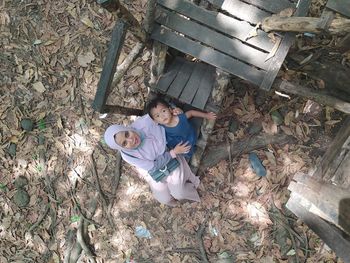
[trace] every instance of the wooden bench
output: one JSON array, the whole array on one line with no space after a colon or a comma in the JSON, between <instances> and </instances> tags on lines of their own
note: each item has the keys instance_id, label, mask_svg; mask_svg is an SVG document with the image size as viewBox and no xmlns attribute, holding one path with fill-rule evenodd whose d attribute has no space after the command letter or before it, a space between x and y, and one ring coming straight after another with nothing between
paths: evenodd
<instances>
[{"instance_id":1,"label":"wooden bench","mask_svg":"<svg viewBox=\"0 0 350 263\"><path fill-rule=\"evenodd\" d=\"M213 111L217 113L220 109L230 73L246 80L265 90L269 90L294 40L295 33L288 33L284 35L276 36L277 42L273 43L265 32L257 29L257 25L262 19L289 7L296 7L288 0L244 0L208 0L211 6L210 10L186 0L154 0L149 3L156 2L150 14L155 13L155 18L148 31L153 42L153 48L151 68L151 80L148 85L154 92L177 100L192 107L203 110ZM106 105L121 48L123 44L127 27L123 21L119 21L113 30L110 44L93 105L95 111L104 112L117 111L122 114L125 108L115 105ZM200 130L197 150L191 161L194 172L198 169L202 155L206 146L208 137L214 127L215 121L203 121ZM170 66L165 67L166 61L166 51L169 46L197 59L195 62L181 58L177 58L171 62ZM310 0L301 0L295 15L303 15L307 12ZM106 6L113 6L113 0L99 0L100 3ZM128 113L132 112L136 115L140 115L143 111L129 109ZM167 68L164 74L163 68Z\"/></svg>"},{"instance_id":2,"label":"wooden bench","mask_svg":"<svg viewBox=\"0 0 350 263\"><path fill-rule=\"evenodd\" d=\"M246 1L234 0L207 0L217 11L206 9L186 0L157 0L155 23L151 34L151 38L198 59L248 81L265 90L269 90L294 40L295 34L291 33L277 36L274 44L266 32L257 29L256 25L264 19L288 7L296 7L296 5L287 0L250 0ZM295 15L299 16L306 15L310 0L300 2Z\"/></svg>"}]
</instances>

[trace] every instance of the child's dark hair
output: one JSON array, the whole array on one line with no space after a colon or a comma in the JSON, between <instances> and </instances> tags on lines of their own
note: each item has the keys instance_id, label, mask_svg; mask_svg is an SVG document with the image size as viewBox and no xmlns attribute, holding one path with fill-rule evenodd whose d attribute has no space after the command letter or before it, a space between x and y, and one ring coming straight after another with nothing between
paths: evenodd
<instances>
[{"instance_id":1,"label":"child's dark hair","mask_svg":"<svg viewBox=\"0 0 350 263\"><path fill-rule=\"evenodd\" d=\"M153 116L151 114L151 110L155 108L160 104L161 104L167 107L170 107L169 103L167 102L163 99L159 97L158 97L154 99L149 102L146 107L146 111L153 120Z\"/></svg>"}]
</instances>

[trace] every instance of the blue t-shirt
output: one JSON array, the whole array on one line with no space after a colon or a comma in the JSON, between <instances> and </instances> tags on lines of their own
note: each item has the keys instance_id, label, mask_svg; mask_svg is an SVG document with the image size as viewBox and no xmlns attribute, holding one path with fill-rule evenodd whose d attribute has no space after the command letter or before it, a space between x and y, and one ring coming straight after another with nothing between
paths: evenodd
<instances>
[{"instance_id":1,"label":"blue t-shirt","mask_svg":"<svg viewBox=\"0 0 350 263\"><path fill-rule=\"evenodd\" d=\"M189 158L193 155L197 138L195 129L193 127L189 121L184 113L178 115L179 120L178 124L174 127L169 127L163 126L165 129L166 135L166 139L168 147L172 149L178 144L181 142L186 143L184 142L189 142L189 145L191 145L191 147L190 151L186 154L184 156Z\"/></svg>"}]
</instances>

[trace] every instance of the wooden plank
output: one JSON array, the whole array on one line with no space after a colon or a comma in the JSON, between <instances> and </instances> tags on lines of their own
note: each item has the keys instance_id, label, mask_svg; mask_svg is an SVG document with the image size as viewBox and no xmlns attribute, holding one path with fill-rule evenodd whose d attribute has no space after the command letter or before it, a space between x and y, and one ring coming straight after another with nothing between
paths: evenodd
<instances>
[{"instance_id":1,"label":"wooden plank","mask_svg":"<svg viewBox=\"0 0 350 263\"><path fill-rule=\"evenodd\" d=\"M209 97L213 87L215 76L215 70L212 66L208 66L204 75L201 82L192 104L195 107L203 110L204 109Z\"/></svg>"},{"instance_id":2,"label":"wooden plank","mask_svg":"<svg viewBox=\"0 0 350 263\"><path fill-rule=\"evenodd\" d=\"M191 104L194 97L199 87L206 68L206 65L203 63L195 63L194 69L191 76L182 92L180 97L179 100L188 104Z\"/></svg>"},{"instance_id":3,"label":"wooden plank","mask_svg":"<svg viewBox=\"0 0 350 263\"><path fill-rule=\"evenodd\" d=\"M275 56L270 60L270 66L266 75L261 85L260 86L261 89L266 90L270 90L271 87L284 61L284 60L288 53L289 49L293 43L295 39L295 33L287 32L289 33L286 33L281 42L280 46L276 52ZM311 0L300 0L298 9L297 10L295 16L304 16L307 14Z\"/></svg>"},{"instance_id":4,"label":"wooden plank","mask_svg":"<svg viewBox=\"0 0 350 263\"><path fill-rule=\"evenodd\" d=\"M253 37L246 41L246 39L252 31L255 31L254 26L252 26L247 22L238 20L218 12L205 10L205 9L197 6L185 0L158 0L159 4L169 9L174 10L179 13L185 16L202 23L220 32L231 36L268 52L270 52L274 45L268 36L264 31L258 30L258 35L255 37Z\"/></svg>"},{"instance_id":5,"label":"wooden plank","mask_svg":"<svg viewBox=\"0 0 350 263\"><path fill-rule=\"evenodd\" d=\"M294 182L291 182L288 188L291 191L298 194L306 200L312 203L316 207L315 211L319 211L322 213L316 212L315 213L332 223L338 226L343 229L350 234L350 221L346 220L350 217L350 202L345 200L350 200L350 192L334 185L316 180L312 177L298 174L292 178L298 180L298 183ZM342 206L339 205L342 203Z\"/></svg>"},{"instance_id":6,"label":"wooden plank","mask_svg":"<svg viewBox=\"0 0 350 263\"><path fill-rule=\"evenodd\" d=\"M334 182L338 185L340 185L345 188L349 189L350 187L350 151L348 150L345 155L342 161L336 171L332 180Z\"/></svg>"},{"instance_id":7,"label":"wooden plank","mask_svg":"<svg viewBox=\"0 0 350 263\"><path fill-rule=\"evenodd\" d=\"M244 63L210 48L203 46L198 43L177 34L159 26L155 26L155 28L151 36L152 38L157 40L182 52L188 54L223 70L242 78L247 80L254 84L259 86L266 72L262 70L259 70Z\"/></svg>"},{"instance_id":8,"label":"wooden plank","mask_svg":"<svg viewBox=\"0 0 350 263\"><path fill-rule=\"evenodd\" d=\"M112 32L111 39L102 71L95 96L92 106L95 110L99 112L103 112L106 101L108 96L110 92L110 87L113 80L114 75L121 50L124 42L127 29L126 23L120 20L115 26Z\"/></svg>"},{"instance_id":9,"label":"wooden plank","mask_svg":"<svg viewBox=\"0 0 350 263\"><path fill-rule=\"evenodd\" d=\"M343 159L336 158L340 153L343 146L347 140L350 136L350 117L347 117L344 122L344 123L334 139L331 145L327 150L323 157L321 162L318 166L314 174L315 177L321 178L327 181L332 178L337 168Z\"/></svg>"},{"instance_id":10,"label":"wooden plank","mask_svg":"<svg viewBox=\"0 0 350 263\"><path fill-rule=\"evenodd\" d=\"M343 233L323 220L317 216L311 213L301 205L302 199L297 197L297 195L292 193L290 198L286 205L286 207L302 220L303 222L307 224L309 228L313 230L334 252L346 262L350 262L350 251L349 249L350 245L350 241L346 239Z\"/></svg>"},{"instance_id":11,"label":"wooden plank","mask_svg":"<svg viewBox=\"0 0 350 263\"><path fill-rule=\"evenodd\" d=\"M157 84L156 89L164 93L166 93L169 87L173 81L176 77L183 64L186 61L182 58L178 57L176 57L174 61L170 66L168 71L164 74L162 75Z\"/></svg>"},{"instance_id":12,"label":"wooden plank","mask_svg":"<svg viewBox=\"0 0 350 263\"><path fill-rule=\"evenodd\" d=\"M295 7L292 3L287 0L245 0L243 1L250 4L261 8L272 13L277 13L284 9L291 7Z\"/></svg>"},{"instance_id":13,"label":"wooden plank","mask_svg":"<svg viewBox=\"0 0 350 263\"><path fill-rule=\"evenodd\" d=\"M269 65L265 60L268 54L263 52L243 43L237 39L233 39L201 25L185 18L181 16L169 12L162 8L158 8L159 15L157 17L156 21L161 24L169 28L177 31L185 35L197 40L210 46L220 51L233 57L263 69L267 70Z\"/></svg>"},{"instance_id":14,"label":"wooden plank","mask_svg":"<svg viewBox=\"0 0 350 263\"><path fill-rule=\"evenodd\" d=\"M349 0L328 0L326 7L339 13L345 16L350 17L350 5Z\"/></svg>"},{"instance_id":15,"label":"wooden plank","mask_svg":"<svg viewBox=\"0 0 350 263\"><path fill-rule=\"evenodd\" d=\"M240 1L238 0L207 0L215 7L228 12L231 15L240 19L248 22L253 24L257 24L263 20L265 18L271 16L271 12L267 12L259 8Z\"/></svg>"},{"instance_id":16,"label":"wooden plank","mask_svg":"<svg viewBox=\"0 0 350 263\"><path fill-rule=\"evenodd\" d=\"M174 98L178 98L180 95L183 89L187 83L192 73L194 67L194 63L188 62L190 61L185 61L182 66L171 85L166 93L170 96Z\"/></svg>"}]
</instances>

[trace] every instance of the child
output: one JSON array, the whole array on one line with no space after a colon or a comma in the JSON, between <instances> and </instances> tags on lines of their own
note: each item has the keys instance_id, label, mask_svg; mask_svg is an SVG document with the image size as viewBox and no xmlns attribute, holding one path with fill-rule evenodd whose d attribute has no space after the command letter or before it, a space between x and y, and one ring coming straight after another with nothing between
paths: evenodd
<instances>
[{"instance_id":1,"label":"child","mask_svg":"<svg viewBox=\"0 0 350 263\"><path fill-rule=\"evenodd\" d=\"M193 117L198 117L207 119L212 120L216 120L216 114L212 112L207 113L194 110L190 110L184 113L180 113L179 115L174 115L172 110L167 102L160 98L156 98L150 102L147 107L147 112L155 122L161 125L165 128L167 144L169 148L173 148L180 143L187 144L191 146L189 152L185 154L185 158L188 159L193 155L197 138L195 130L188 120Z\"/></svg>"}]
</instances>

